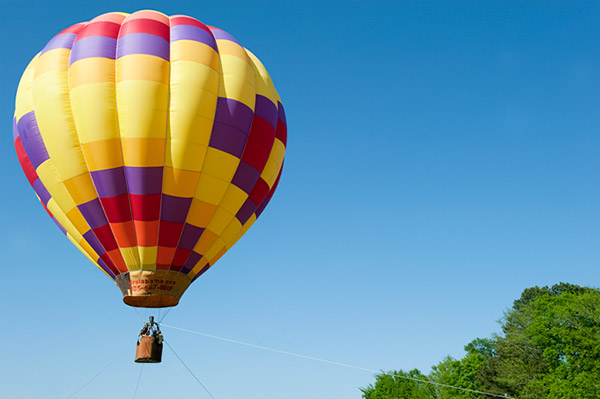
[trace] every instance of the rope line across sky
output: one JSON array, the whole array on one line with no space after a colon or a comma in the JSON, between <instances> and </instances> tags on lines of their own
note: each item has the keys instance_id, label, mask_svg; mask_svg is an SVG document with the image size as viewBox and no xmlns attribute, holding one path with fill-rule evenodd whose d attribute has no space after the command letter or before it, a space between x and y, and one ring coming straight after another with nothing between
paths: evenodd
<instances>
[{"instance_id":1,"label":"rope line across sky","mask_svg":"<svg viewBox=\"0 0 600 399\"><path fill-rule=\"evenodd\" d=\"M210 338L223 341L259 349L291 356L320 362L369 372L381 374L388 374L384 372L372 369L357 366L340 362L323 359L315 357L268 347L249 343L241 341L213 335L165 324L161 324L161 326L170 328ZM507 399L517 399L517 398L496 394L443 384L431 381L393 374L389 374L394 378L399 378L432 385L475 393L485 395L491 397L495 397Z\"/></svg>"}]
</instances>

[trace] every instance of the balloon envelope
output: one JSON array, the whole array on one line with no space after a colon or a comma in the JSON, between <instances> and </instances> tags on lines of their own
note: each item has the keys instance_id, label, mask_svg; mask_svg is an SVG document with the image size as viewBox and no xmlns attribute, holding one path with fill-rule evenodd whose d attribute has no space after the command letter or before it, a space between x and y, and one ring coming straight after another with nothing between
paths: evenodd
<instances>
[{"instance_id":1,"label":"balloon envelope","mask_svg":"<svg viewBox=\"0 0 600 399\"><path fill-rule=\"evenodd\" d=\"M284 159L287 131L283 107L266 69L256 57L228 33L187 16L168 16L155 11L139 11L131 14L109 13L65 29L50 40L24 71L17 93L13 129L14 144L21 166L44 207L70 241L120 287L126 304L143 307L175 306L190 283L216 262L251 226L270 200L279 180Z\"/></svg>"}]
</instances>

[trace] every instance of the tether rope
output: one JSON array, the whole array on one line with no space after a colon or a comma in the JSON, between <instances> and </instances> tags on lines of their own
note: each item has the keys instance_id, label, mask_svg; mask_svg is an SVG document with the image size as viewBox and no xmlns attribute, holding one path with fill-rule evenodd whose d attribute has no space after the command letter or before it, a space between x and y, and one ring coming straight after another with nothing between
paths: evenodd
<instances>
[{"instance_id":1,"label":"tether rope","mask_svg":"<svg viewBox=\"0 0 600 399\"><path fill-rule=\"evenodd\" d=\"M411 377L394 374L386 373L379 370L375 370L344 363L328 360L306 355L281 350L264 346L249 343L241 341L213 335L191 330L165 324L161 324L161 326L170 328L214 339L246 346L282 354L320 362L339 366L349 368L380 374L390 375L390 376L422 383L474 393L494 397L506 399L515 399L517 398L481 391L459 387Z\"/></svg>"},{"instance_id":2,"label":"tether rope","mask_svg":"<svg viewBox=\"0 0 600 399\"><path fill-rule=\"evenodd\" d=\"M140 371L137 382L134 392L133 397L132 399L135 399L139 386L142 374L142 372L144 368L144 364L142 363L140 370Z\"/></svg>"},{"instance_id":3,"label":"tether rope","mask_svg":"<svg viewBox=\"0 0 600 399\"><path fill-rule=\"evenodd\" d=\"M173 308L174 307L171 307L167 309L165 313L161 316L159 316L159 322L157 323L161 323L166 317Z\"/></svg>"},{"instance_id":4,"label":"tether rope","mask_svg":"<svg viewBox=\"0 0 600 399\"><path fill-rule=\"evenodd\" d=\"M184 366L188 371L200 385L212 399L216 399L214 397L199 379L179 356L170 345L167 341L163 341L169 348L177 358Z\"/></svg>"},{"instance_id":5,"label":"tether rope","mask_svg":"<svg viewBox=\"0 0 600 399\"><path fill-rule=\"evenodd\" d=\"M70 399L78 393L94 380L96 378L101 374L120 356L129 345L128 343L128 345L123 347L114 358L95 375L91 378L78 389L71 394L65 399Z\"/></svg>"}]
</instances>

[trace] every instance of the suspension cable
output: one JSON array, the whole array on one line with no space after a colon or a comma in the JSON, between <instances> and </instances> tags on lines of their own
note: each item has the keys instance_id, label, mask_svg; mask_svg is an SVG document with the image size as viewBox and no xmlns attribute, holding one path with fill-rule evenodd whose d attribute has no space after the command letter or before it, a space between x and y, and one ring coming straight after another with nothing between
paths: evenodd
<instances>
[{"instance_id":1,"label":"suspension cable","mask_svg":"<svg viewBox=\"0 0 600 399\"><path fill-rule=\"evenodd\" d=\"M173 308L174 307L171 307L166 310L166 311L162 316L161 318L159 315L159 319L158 323L161 323L166 317Z\"/></svg>"},{"instance_id":2,"label":"suspension cable","mask_svg":"<svg viewBox=\"0 0 600 399\"><path fill-rule=\"evenodd\" d=\"M133 395L133 398L131 399L135 399L139 386L142 374L142 372L144 368L144 364L142 363L140 370L140 371L136 385Z\"/></svg>"},{"instance_id":3,"label":"suspension cable","mask_svg":"<svg viewBox=\"0 0 600 399\"><path fill-rule=\"evenodd\" d=\"M133 309L140 318L141 320L142 318L143 322L145 322L147 318L144 318L144 316L141 311L137 307L133 307Z\"/></svg>"},{"instance_id":4,"label":"suspension cable","mask_svg":"<svg viewBox=\"0 0 600 399\"><path fill-rule=\"evenodd\" d=\"M208 390L205 386L193 372L179 356L170 345L167 341L163 341L169 348L177 358L183 365L194 378L206 392L212 399L216 399L214 397Z\"/></svg>"},{"instance_id":5,"label":"suspension cable","mask_svg":"<svg viewBox=\"0 0 600 399\"><path fill-rule=\"evenodd\" d=\"M96 374L85 383L78 389L71 394L65 399L70 399L83 389L101 374L119 357L129 345L129 344L125 346L124 346L112 360L107 364Z\"/></svg>"},{"instance_id":6,"label":"suspension cable","mask_svg":"<svg viewBox=\"0 0 600 399\"><path fill-rule=\"evenodd\" d=\"M395 377L433 385L448 388L494 397L506 399L517 399L512 397L481 391L444 384L422 379L394 374L366 368L344 363L328 360L302 354L290 352L268 347L231 339L208 334L178 327L165 324L161 324L162 326L214 339L237 344L277 353L306 359L353 369L365 371L378 374L390 375Z\"/></svg>"}]
</instances>

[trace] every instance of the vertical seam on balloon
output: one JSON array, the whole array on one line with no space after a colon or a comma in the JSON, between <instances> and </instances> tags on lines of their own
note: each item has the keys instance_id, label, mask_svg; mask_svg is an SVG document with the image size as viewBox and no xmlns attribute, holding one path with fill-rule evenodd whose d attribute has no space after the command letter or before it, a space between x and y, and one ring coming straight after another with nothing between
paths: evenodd
<instances>
[{"instance_id":1,"label":"vertical seam on balloon","mask_svg":"<svg viewBox=\"0 0 600 399\"><path fill-rule=\"evenodd\" d=\"M117 50L119 43L120 33L124 23L132 14L128 14L121 22L117 36L117 41L115 47L115 60L114 64L115 72L114 77L115 75L115 107L117 115L117 126L119 130L119 136L122 162L123 166L123 171L127 193L127 202L128 202L131 215L131 219L133 224L133 229L139 265L139 271L142 271L142 260L140 251L140 247L137 235L137 230L135 226L135 220L131 203L131 195L129 187L129 183L126 171L126 166L124 158L123 142L123 138L121 135L121 128L119 114L119 110L117 98L117 86L118 82L117 77L117 64L118 60L117 55Z\"/></svg>"},{"instance_id":2,"label":"vertical seam on balloon","mask_svg":"<svg viewBox=\"0 0 600 399\"><path fill-rule=\"evenodd\" d=\"M158 221L158 226L156 247L157 247L155 263L155 270L158 270L158 257L160 237L160 233L162 221L162 207L164 191L165 167L165 163L167 147L167 141L169 133L170 127L170 113L171 91L171 84L170 86L171 78L171 20L168 16L169 22L169 59L168 63L169 71L169 76L167 84L168 91L167 94L167 106L164 145L162 167L162 177L161 188L160 203ZM170 268L166 270L170 270Z\"/></svg>"},{"instance_id":3,"label":"vertical seam on balloon","mask_svg":"<svg viewBox=\"0 0 600 399\"><path fill-rule=\"evenodd\" d=\"M263 200L258 206L254 213L257 219L260 216L272 198L277 187L282 174L283 168L285 161L285 152L287 149L287 138L285 143L281 140L280 140L284 146L284 157L281 162L277 175L274 181L267 194ZM278 118L277 125L279 125L279 109L281 103L281 111L285 117L285 111L282 104L280 99L277 104L278 112ZM285 125L287 133L287 119ZM276 136L277 134L277 127L276 129ZM277 140L277 137L274 139Z\"/></svg>"},{"instance_id":4,"label":"vertical seam on balloon","mask_svg":"<svg viewBox=\"0 0 600 399\"><path fill-rule=\"evenodd\" d=\"M129 183L126 171L126 166L124 158L123 141L121 134L121 126L119 122L119 109L117 101L117 83L118 85L117 76L117 63L118 61L116 52L118 47L120 37L120 33L126 19L130 17L133 14L129 14L126 18L124 18L120 25L118 34L117 35L117 42L115 48L115 60L114 64L115 70L115 101L117 113L117 123L119 131L119 138L121 142L121 154L123 166L123 171L126 185L127 193L127 199L129 204L129 208L131 213L132 220L138 259L139 265L139 270L142 271L142 265L141 254L139 248L140 246L138 240L137 234L137 230L135 226L135 221L133 212L133 208L131 204L131 196L129 187Z\"/></svg>"},{"instance_id":5,"label":"vertical seam on balloon","mask_svg":"<svg viewBox=\"0 0 600 399\"><path fill-rule=\"evenodd\" d=\"M131 203L129 184L126 172L126 167L124 158L123 145L121 134L121 127L119 121L119 108L117 104L117 51L120 32L124 22L132 14L127 14L120 24L115 45L114 72L114 88L115 106L120 145L121 154L121 158L123 166L123 172L125 183L127 201L129 205L129 209L131 216L131 220L133 227L133 232L136 246L138 247L138 260L140 271L142 268L141 257L139 253L139 245L137 235L137 230L135 227L135 221L133 213L133 209Z\"/></svg>"},{"instance_id":6,"label":"vertical seam on balloon","mask_svg":"<svg viewBox=\"0 0 600 399\"><path fill-rule=\"evenodd\" d=\"M239 160L240 161L233 176L231 181L229 182L230 186L233 185L233 181L239 169L242 162L242 158L245 152L250 137L250 133L254 124L254 120L256 109L256 99L258 95L256 89L255 85L255 91L254 95L255 101L255 105L251 122L248 130L248 134L241 154ZM252 67L256 80L258 73L258 71L251 59L248 57ZM227 225L224 231L226 230L233 221L237 219L236 215L232 215L235 217ZM221 205L225 197L225 195L217 206L217 210ZM250 198L250 193L247 193L247 197L246 199ZM228 251L231 247L227 247L228 242L225 242ZM212 266L209 262L209 267ZM222 233L219 237L221 238ZM246 49L242 47L245 51ZM213 247L211 246L209 250ZM242 226L243 229L243 223Z\"/></svg>"},{"instance_id":7,"label":"vertical seam on balloon","mask_svg":"<svg viewBox=\"0 0 600 399\"><path fill-rule=\"evenodd\" d=\"M219 97L219 93L221 88L220 85L217 94L217 103L215 109L215 114L213 117L213 126L211 130L211 134L209 138L209 144L212 137L214 130L214 126L216 119L218 107ZM224 83L223 65L220 50L219 52L219 86L221 83L221 77ZM222 199L216 206L215 212L213 214L206 224L207 227L214 217L215 213L219 208ZM190 269L187 274L188 276L195 266L199 263L202 258L200 258ZM201 239L207 229L206 227L204 232L203 231L198 241ZM218 40L215 38L216 47L219 48ZM209 261L206 257L207 265L210 267ZM202 167L203 170L206 161L206 157ZM205 257L205 254L199 254L203 257ZM210 29L212 35L212 29L208 28ZM186 260L189 259L190 254ZM228 184L232 184L229 181ZM219 235L217 238L221 237ZM207 147L210 148L210 145ZM223 97L225 99L227 98Z\"/></svg>"},{"instance_id":8,"label":"vertical seam on balloon","mask_svg":"<svg viewBox=\"0 0 600 399\"><path fill-rule=\"evenodd\" d=\"M113 65L114 69L114 89L115 109L117 121L117 126L120 144L121 157L123 168L123 174L125 182L127 203L128 203L130 212L135 244L139 249L137 234L130 195L129 184L126 173L123 149L123 145L119 120L119 109L117 103L117 51L119 35L124 22L131 14L127 13L119 24L119 30L115 44L115 56ZM138 261L141 271L141 258L138 251ZM128 266L127 269L130 271Z\"/></svg>"},{"instance_id":9,"label":"vertical seam on balloon","mask_svg":"<svg viewBox=\"0 0 600 399\"><path fill-rule=\"evenodd\" d=\"M193 203L194 195L192 193L192 201L190 204L190 209L188 209L188 214L185 219L183 223L183 227L178 240L175 248L175 252L172 259L168 270L172 269L174 257L176 253L182 238L186 223L188 219L189 212L191 208ZM200 175L194 189L194 193L197 189L199 184L203 168L206 161L206 154L202 161L202 165L200 169ZM220 54L218 50L218 45L216 45L217 50L217 55L219 59L219 73L220 75L221 65ZM209 32L215 41L215 45L216 43L216 39L213 34L209 28ZM220 86L217 89L216 103L218 103L218 95ZM189 255L185 259L184 264L193 252L193 248ZM216 84L220 85L220 80L219 78ZM214 115L212 121L214 127ZM189 271L188 273L183 273L181 274L189 275ZM216 112L216 104L215 105L215 114ZM211 136L212 134L212 126L211 128ZM171 21L171 17L168 19ZM210 136L209 141L210 143ZM170 106L169 109L170 112ZM207 148L208 151L208 145Z\"/></svg>"},{"instance_id":10,"label":"vertical seam on balloon","mask_svg":"<svg viewBox=\"0 0 600 399\"><path fill-rule=\"evenodd\" d=\"M77 204L73 198L72 194L64 186L64 181L58 174L58 173L54 167L54 174L56 178L64 188L66 193L67 193L75 205L74 208L78 208ZM31 91L32 95L32 104L34 119L35 117L35 98L33 94L34 90L35 74L35 70L38 66L37 62L35 67L34 65L34 72L31 83L32 85ZM92 233L104 251L107 253L106 249L102 243L101 243L96 234L90 226L88 221L84 219L89 229L88 231ZM66 216L68 212L66 212L61 205L56 200L55 202L56 204ZM80 231L76 229L79 234L81 235L83 240L87 242L87 240ZM70 91L68 79L68 65L67 68L67 89ZM54 161L49 157L45 162L51 161L54 166ZM101 259L101 256L92 248L98 257L98 259ZM102 269L96 260L95 262L96 266ZM43 144L43 138L40 131L40 138ZM70 93L69 95L69 109L70 107ZM40 53L40 57L43 53L43 49ZM117 271L116 265L113 265ZM71 54L69 52L69 59ZM72 115L72 109L71 111L71 117ZM53 38L57 36L56 34ZM88 241L88 245L90 245ZM37 174L37 167L36 172Z\"/></svg>"},{"instance_id":11,"label":"vertical seam on balloon","mask_svg":"<svg viewBox=\"0 0 600 399\"><path fill-rule=\"evenodd\" d=\"M33 89L34 89L33 85L36 78L34 77L33 77L31 82L32 86L31 93L32 91L32 101L33 113L35 119L35 103L33 93ZM55 168L54 170L54 174L57 178L57 179L64 187L64 180L63 180L59 177L58 173ZM77 205L72 196L70 192L65 188L65 190L69 196L73 201L76 209ZM65 215L66 216L68 212L65 212L65 211L61 205L57 201L56 203L57 205ZM85 221L93 235L97 238L96 234L93 231L87 220L84 219ZM106 249L105 249L103 244L99 242L99 239L98 241L106 253ZM41 135L41 131L40 133L40 139L43 144L43 138ZM54 161L49 156L48 160L50 160L54 165ZM78 231L82 236L83 239L87 242L80 231ZM67 79L67 86L69 89L68 82L68 76ZM34 71L37 66L37 62L34 68ZM96 253L98 256L99 259L100 255ZM33 75L34 76L35 76L35 71ZM37 167L36 169L36 174L37 172ZM71 109L71 113L72 115L72 111ZM94 252L96 252L95 249ZM70 58L70 53L69 56ZM70 95L69 98L70 100ZM69 105L70 107L70 102ZM41 182L41 177L40 180Z\"/></svg>"},{"instance_id":12,"label":"vertical seam on balloon","mask_svg":"<svg viewBox=\"0 0 600 399\"><path fill-rule=\"evenodd\" d=\"M217 101L215 109L215 113L213 116L213 125L211 129L211 133L209 139L209 144L212 137L216 117L216 113L218 109L219 95L221 82L221 78L223 75L222 63L220 51L217 52L219 59L219 77L218 82L219 86L217 90ZM200 261L205 254L200 254L202 257L192 266L188 272L183 274L189 275L193 269ZM218 41L212 32L212 29L209 28L210 32L215 40L217 50L219 50ZM192 248L192 252L188 255L183 263L185 264L190 257L194 251ZM205 234L206 228L205 229L200 236L196 242L197 243L202 237ZM214 212L213 214L206 224L208 226L213 218L214 216ZM203 161L203 164L201 170L201 174L206 162L206 156ZM218 209L220 203L216 205L215 214ZM210 146L210 144L207 148L207 153ZM209 264L208 259L207 260L207 264ZM227 183L231 185L231 182ZM178 243L179 246L179 240Z\"/></svg>"},{"instance_id":13,"label":"vertical seam on balloon","mask_svg":"<svg viewBox=\"0 0 600 399\"><path fill-rule=\"evenodd\" d=\"M71 233L68 232L66 227L61 224L56 217L56 214L49 210L40 197L34 189L34 193L55 224L57 224L67 238L71 237L72 241L81 252L92 261L95 265L112 279L114 278L105 270L100 266L94 258L100 259L100 255L92 248L90 247L92 252L91 254L83 249L75 240ZM25 161L21 161L19 157L19 161L23 170L23 162L26 162L31 168L35 174L36 179L32 182L30 182L31 187L34 188L34 182L39 181L43 188L47 191L45 186L33 165L25 149L18 126L15 127L17 134L17 139L14 140L15 148L16 151L16 140L21 138L21 145L23 149ZM67 220L69 220L61 207L57 204L59 209ZM81 233L73 225L72 227L81 235ZM16 118L14 118L15 124L16 125ZM51 195L50 199L54 198Z\"/></svg>"},{"instance_id":14,"label":"vertical seam on balloon","mask_svg":"<svg viewBox=\"0 0 600 399\"><path fill-rule=\"evenodd\" d=\"M262 75L260 75L260 72L256 66L256 65L251 57L248 57L249 60L253 69L255 76L256 79L262 79ZM234 215L234 219L231 220L228 224L224 231L237 219L241 224L241 227L239 231L243 230L245 223L241 223L237 217L237 215ZM249 135L253 125L254 125L254 116L257 116L254 113L253 117L248 135L249 140ZM248 143L248 140L247 140L243 150L242 153L242 158L244 154ZM229 243L225 242L226 246L226 251L228 251L232 246L233 245L229 246ZM270 192L274 191L275 185L274 183L273 187L273 191L271 188L265 197L266 198ZM277 111L278 113L279 109L279 105L278 104L274 104ZM275 136L273 142L271 145L271 151L276 139L276 137ZM252 187L252 189L255 187L259 180L258 179ZM259 96L258 92L255 92L255 99ZM211 264L209 261L209 267L211 267L216 261ZM258 209L262 203L261 201L261 204L256 204ZM256 210L249 216L255 215ZM250 193L248 193L248 195L247 199L251 198L250 197ZM239 169L239 164L237 169L236 170L236 174ZM246 52L247 54L247 49L246 49L242 47ZM264 97L271 101L268 97L262 96ZM254 112L256 112L256 106L255 104L255 108ZM242 161L240 157L240 159L240 165ZM262 174L262 170L258 172ZM233 181L229 183L233 185ZM245 221L247 223L249 219ZM281 170L281 166L280 169L279 174ZM208 250L212 249L212 245L210 249ZM259 178L260 180L260 176L259 174ZM258 218L258 216L255 217ZM275 129L276 131L276 126Z\"/></svg>"},{"instance_id":15,"label":"vertical seam on balloon","mask_svg":"<svg viewBox=\"0 0 600 399\"><path fill-rule=\"evenodd\" d=\"M165 142L163 158L163 178L161 190L161 206L159 216L159 226L157 248L157 257L156 262L158 268L158 256L160 249L160 227L162 223L162 198L164 194L165 178L165 166L167 147L168 149L167 142L173 139L168 136L173 135L170 129L171 119L171 74L172 70L171 66L172 60L172 42L171 38L172 20L171 21L172 16L169 16L169 70L168 89L167 120L165 136ZM171 260L166 271L170 271L171 269L173 258ZM184 219L182 230L182 233L185 226L185 221Z\"/></svg>"},{"instance_id":16,"label":"vertical seam on balloon","mask_svg":"<svg viewBox=\"0 0 600 399\"><path fill-rule=\"evenodd\" d=\"M283 144L284 148L284 157L282 160L277 173L277 176L274 181L272 187L270 187L267 193L261 203L257 205L257 207L253 213L256 219L260 216L270 201L278 185L282 172L285 159L285 152L287 148L287 139L285 144L282 140L278 140ZM276 105L278 114L277 119L275 130L275 136L271 151L267 160L267 164L271 156L275 143L278 139L277 136L277 132L279 124L279 114L281 110L285 119L285 112L280 98L279 97ZM285 123L286 129L287 132L287 123Z\"/></svg>"},{"instance_id":17,"label":"vertical seam on balloon","mask_svg":"<svg viewBox=\"0 0 600 399\"><path fill-rule=\"evenodd\" d=\"M115 107L120 145L121 157L123 168L123 173L125 182L127 202L128 201L135 243L138 248L138 259L140 271L142 270L142 264L139 252L139 245L137 235L137 230L135 227L135 221L132 208L130 195L129 184L126 173L123 149L123 145L119 120L119 109L117 103L117 51L119 35L124 22L131 14L127 13L123 13L125 17L121 21L119 25L119 30L115 44L114 72L114 89Z\"/></svg>"},{"instance_id":18,"label":"vertical seam on balloon","mask_svg":"<svg viewBox=\"0 0 600 399\"><path fill-rule=\"evenodd\" d=\"M115 241L119 250L119 255L127 268L127 265L123 256L120 250L120 246L113 229L112 224L109 220L106 211L102 202L100 199L100 195L97 188L94 180L91 173L85 153L81 147L81 140L79 143L84 161L85 161L88 172L91 181L98 198L98 200L106 218L108 226ZM71 88L70 84L71 82L69 78L68 79L69 99L71 95ZM70 60L72 52L69 56L69 63L68 70L71 66ZM71 113L73 116L74 123L76 128L74 114L71 108ZM115 105L116 103L116 81L115 83ZM115 48L115 58L116 56L116 46ZM114 63L116 67L116 57ZM79 31L77 35L79 37ZM85 25L89 24L89 22ZM107 252L105 248L106 253Z\"/></svg>"},{"instance_id":19,"label":"vertical seam on balloon","mask_svg":"<svg viewBox=\"0 0 600 399\"><path fill-rule=\"evenodd\" d=\"M227 189L223 197L218 204L215 212L208 221L207 226L209 225L214 218L217 212L221 206L229 188L233 184L232 182L242 161L242 157L248 143L249 136L254 120L254 116L256 109L256 84L254 90L254 96L255 100L254 109L252 109L252 119L250 125L248 129L246 140L240 156L238 165L232 177L232 180L229 181ZM256 79L256 76L257 71L253 63L251 67ZM201 259L195 263L187 274L188 276L195 266L199 263ZM212 267L213 264L210 263L210 259L206 258L208 268ZM208 249L206 252L210 251L217 242L216 240ZM233 214L234 218L227 225L223 231L225 231L231 222L237 218ZM222 232L218 235L217 240L220 239L224 241L222 238ZM222 72L222 62L219 63L220 72ZM244 51L245 53L245 48L239 45ZM229 248L227 248L227 243L225 243L227 250L226 248L226 252ZM201 255L205 258L205 253ZM215 109L215 118L216 114L217 109ZM213 130L214 128L214 119L213 121ZM216 100L218 101L219 96ZM217 43L218 48L218 40ZM212 139L212 132L211 137ZM212 34L212 28L211 31Z\"/></svg>"},{"instance_id":20,"label":"vertical seam on balloon","mask_svg":"<svg viewBox=\"0 0 600 399\"><path fill-rule=\"evenodd\" d=\"M255 73L256 79L262 79L262 76L252 57L248 56L249 59ZM251 192L258 183L261 178L260 176L266 167L268 162L268 158L270 157L270 152L266 162L261 171L257 171L259 172L259 176L257 180L249 191ZM277 126L274 126L274 132L275 134L273 139L273 143L271 145L270 151L272 151L274 145L276 140L277 140L276 135ZM246 222L242 224L242 231L244 225L249 220L252 215L255 215L256 209L262 204L256 204L256 208L254 211L246 221ZM278 116L279 110L279 103L274 103L275 108ZM244 51L248 54L248 50L244 47ZM250 197L250 193L248 193L248 199L253 200ZM251 130L254 123L254 117L251 126ZM258 97L259 95L257 92L254 97ZM267 99L272 102L270 98L263 96ZM274 90L274 84L273 85L271 80L271 82ZM266 122L270 123L269 121ZM244 150L245 153L245 147ZM258 216L255 217L258 218Z\"/></svg>"}]
</instances>

